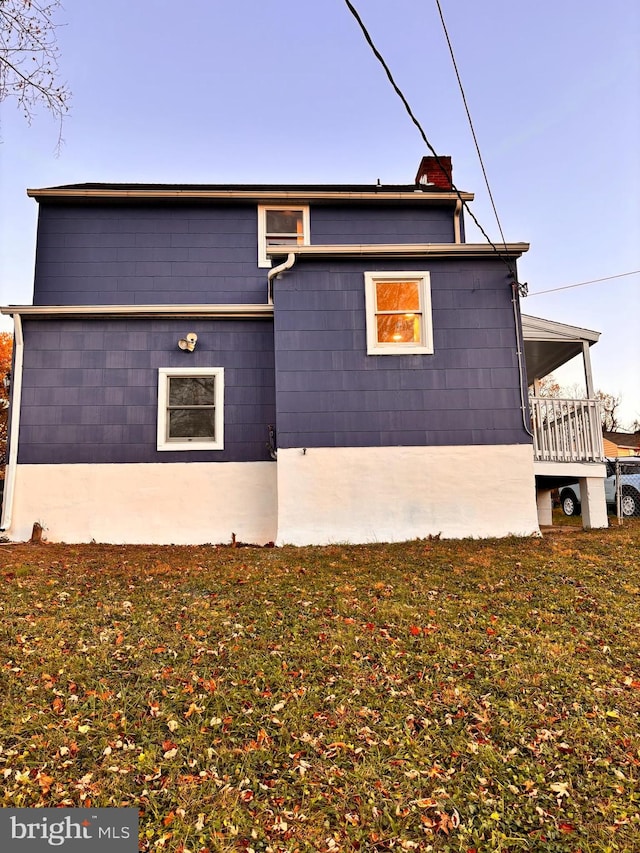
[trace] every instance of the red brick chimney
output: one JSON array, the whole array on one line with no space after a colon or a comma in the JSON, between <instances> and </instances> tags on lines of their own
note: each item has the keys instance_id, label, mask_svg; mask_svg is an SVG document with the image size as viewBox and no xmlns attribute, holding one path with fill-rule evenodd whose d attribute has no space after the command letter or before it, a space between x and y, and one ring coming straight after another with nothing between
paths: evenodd
<instances>
[{"instance_id":1,"label":"red brick chimney","mask_svg":"<svg viewBox=\"0 0 640 853\"><path fill-rule=\"evenodd\" d=\"M421 161L415 180L415 184L430 184L441 189L452 190L452 165L450 156L424 156Z\"/></svg>"}]
</instances>

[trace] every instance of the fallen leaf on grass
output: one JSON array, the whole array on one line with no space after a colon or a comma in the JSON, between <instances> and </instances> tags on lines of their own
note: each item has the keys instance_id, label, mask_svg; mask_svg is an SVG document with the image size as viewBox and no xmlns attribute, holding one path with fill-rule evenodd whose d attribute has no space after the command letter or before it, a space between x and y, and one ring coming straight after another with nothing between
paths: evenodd
<instances>
[{"instance_id":1,"label":"fallen leaf on grass","mask_svg":"<svg viewBox=\"0 0 640 853\"><path fill-rule=\"evenodd\" d=\"M550 789L555 793L558 798L569 797L569 783L559 782L550 784Z\"/></svg>"},{"instance_id":2,"label":"fallen leaf on grass","mask_svg":"<svg viewBox=\"0 0 640 853\"><path fill-rule=\"evenodd\" d=\"M46 795L49 791L52 785L55 781L53 777L49 776L40 770L36 776L36 780L41 788L43 795Z\"/></svg>"}]
</instances>

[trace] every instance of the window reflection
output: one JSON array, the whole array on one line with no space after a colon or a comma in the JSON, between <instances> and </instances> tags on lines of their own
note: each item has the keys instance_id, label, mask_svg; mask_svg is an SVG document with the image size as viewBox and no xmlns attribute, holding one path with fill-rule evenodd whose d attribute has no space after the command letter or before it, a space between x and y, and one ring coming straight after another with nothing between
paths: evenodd
<instances>
[{"instance_id":1,"label":"window reflection","mask_svg":"<svg viewBox=\"0 0 640 853\"><path fill-rule=\"evenodd\" d=\"M376 283L376 289L377 307L378 311L390 311L401 310L407 312L420 310L419 286L417 281L385 281Z\"/></svg>"},{"instance_id":2,"label":"window reflection","mask_svg":"<svg viewBox=\"0 0 640 853\"><path fill-rule=\"evenodd\" d=\"M387 343L392 342L419 343L421 339L420 330L420 321L419 316L414 314L409 318L405 315L377 315L377 329L378 341L382 343Z\"/></svg>"},{"instance_id":3,"label":"window reflection","mask_svg":"<svg viewBox=\"0 0 640 853\"><path fill-rule=\"evenodd\" d=\"M168 397L167 440L187 439L215 439L215 376L169 377Z\"/></svg>"},{"instance_id":4,"label":"window reflection","mask_svg":"<svg viewBox=\"0 0 640 853\"><path fill-rule=\"evenodd\" d=\"M420 344L422 340L422 331L419 281L382 281L376 283L376 307L377 339L379 343L400 343Z\"/></svg>"},{"instance_id":5,"label":"window reflection","mask_svg":"<svg viewBox=\"0 0 640 853\"><path fill-rule=\"evenodd\" d=\"M303 210L266 210L266 242L268 246L293 245L304 245Z\"/></svg>"}]
</instances>

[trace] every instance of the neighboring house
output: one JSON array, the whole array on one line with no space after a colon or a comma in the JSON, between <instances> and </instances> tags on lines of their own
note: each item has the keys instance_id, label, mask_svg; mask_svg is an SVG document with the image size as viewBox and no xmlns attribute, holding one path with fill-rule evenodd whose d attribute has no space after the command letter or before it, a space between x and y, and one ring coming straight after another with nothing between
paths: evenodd
<instances>
[{"instance_id":1,"label":"neighboring house","mask_svg":"<svg viewBox=\"0 0 640 853\"><path fill-rule=\"evenodd\" d=\"M448 537L530 535L538 532L533 435L527 399L517 288L512 271L528 244L487 245L465 243L462 203L473 196L452 189L448 157L446 176L434 158L425 157L413 184L399 186L75 185L28 191L40 203L33 305L4 308L15 320L16 336L8 484L1 526L12 539L26 539L38 521L50 540L176 543L230 542L312 544L406 540L433 535ZM601 485L598 462L580 474ZM594 509L589 525L601 526L607 522Z\"/></svg>"},{"instance_id":2,"label":"neighboring house","mask_svg":"<svg viewBox=\"0 0 640 853\"><path fill-rule=\"evenodd\" d=\"M640 431L633 433L627 433L616 431L605 431L603 435L605 450L605 455L609 458L635 456L640 456Z\"/></svg>"}]
</instances>

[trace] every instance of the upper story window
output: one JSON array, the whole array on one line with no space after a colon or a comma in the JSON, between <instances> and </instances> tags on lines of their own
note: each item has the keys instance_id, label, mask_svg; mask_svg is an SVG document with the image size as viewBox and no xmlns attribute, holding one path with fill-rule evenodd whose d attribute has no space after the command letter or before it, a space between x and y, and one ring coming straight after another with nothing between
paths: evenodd
<instances>
[{"instance_id":1,"label":"upper story window","mask_svg":"<svg viewBox=\"0 0 640 853\"><path fill-rule=\"evenodd\" d=\"M223 450L223 437L224 389L224 368L159 368L157 450Z\"/></svg>"},{"instance_id":2,"label":"upper story window","mask_svg":"<svg viewBox=\"0 0 640 853\"><path fill-rule=\"evenodd\" d=\"M405 272L365 272L365 289L367 336L367 352L372 355L433 354L433 342L429 271Z\"/></svg>"},{"instance_id":3,"label":"upper story window","mask_svg":"<svg viewBox=\"0 0 640 853\"><path fill-rule=\"evenodd\" d=\"M263 267L270 267L272 264L266 252L267 247L276 246L287 246L308 245L310 232L309 223L309 208L305 206L259 206L258 211L258 266Z\"/></svg>"}]
</instances>

